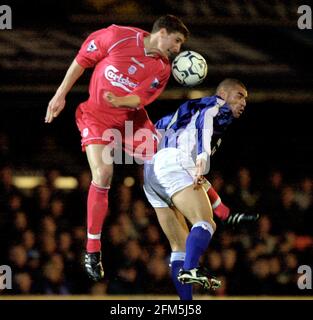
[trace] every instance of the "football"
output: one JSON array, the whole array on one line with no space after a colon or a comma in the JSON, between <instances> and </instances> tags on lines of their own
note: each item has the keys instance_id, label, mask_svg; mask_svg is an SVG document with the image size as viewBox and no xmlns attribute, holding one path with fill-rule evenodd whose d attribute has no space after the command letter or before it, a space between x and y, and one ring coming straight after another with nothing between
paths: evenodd
<instances>
[{"instance_id":1,"label":"football","mask_svg":"<svg viewBox=\"0 0 313 320\"><path fill-rule=\"evenodd\" d=\"M172 72L173 76L177 82L184 86L192 87L197 85L201 83L205 78L207 74L207 64L205 58L197 52L188 50L190 51L184 51L179 54L175 58L172 63Z\"/></svg>"}]
</instances>

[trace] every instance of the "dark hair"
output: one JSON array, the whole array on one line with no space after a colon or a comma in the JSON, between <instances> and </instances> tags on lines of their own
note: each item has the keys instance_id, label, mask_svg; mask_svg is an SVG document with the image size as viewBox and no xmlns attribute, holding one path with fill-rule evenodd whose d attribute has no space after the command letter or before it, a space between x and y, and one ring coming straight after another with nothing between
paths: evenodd
<instances>
[{"instance_id":1,"label":"dark hair","mask_svg":"<svg viewBox=\"0 0 313 320\"><path fill-rule=\"evenodd\" d=\"M223 89L227 89L229 88L237 85L241 87L247 91L247 89L246 87L240 80L232 78L226 78L222 82L221 81L217 87L216 92L223 88Z\"/></svg>"},{"instance_id":2,"label":"dark hair","mask_svg":"<svg viewBox=\"0 0 313 320\"><path fill-rule=\"evenodd\" d=\"M182 21L177 17L173 15L164 15L166 16L162 16L155 21L153 25L153 27L151 33L155 33L161 29L161 28L165 28L166 29L168 33L173 33L178 32L184 35L185 38L187 39L189 35L189 31L188 29Z\"/></svg>"}]
</instances>

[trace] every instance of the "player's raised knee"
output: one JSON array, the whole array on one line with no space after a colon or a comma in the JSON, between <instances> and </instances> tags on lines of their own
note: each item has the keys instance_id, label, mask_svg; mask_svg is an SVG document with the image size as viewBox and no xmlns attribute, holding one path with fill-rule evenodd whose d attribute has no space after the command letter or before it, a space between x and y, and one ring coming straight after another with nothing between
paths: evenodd
<instances>
[{"instance_id":1,"label":"player's raised knee","mask_svg":"<svg viewBox=\"0 0 313 320\"><path fill-rule=\"evenodd\" d=\"M93 180L97 185L101 187L105 187L110 185L113 174L113 168L112 168L105 166L98 166L92 170L93 176Z\"/></svg>"}]
</instances>

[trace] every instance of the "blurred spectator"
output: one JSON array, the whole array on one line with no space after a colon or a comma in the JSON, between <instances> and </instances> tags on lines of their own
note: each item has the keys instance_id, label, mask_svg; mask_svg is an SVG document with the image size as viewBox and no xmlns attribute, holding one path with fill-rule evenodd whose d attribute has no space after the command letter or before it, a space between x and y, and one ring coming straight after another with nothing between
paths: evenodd
<instances>
[{"instance_id":1,"label":"blurred spectator","mask_svg":"<svg viewBox=\"0 0 313 320\"><path fill-rule=\"evenodd\" d=\"M131 218L134 224L136 231L140 233L141 232L149 225L150 221L149 222L148 211L144 201L138 199L133 202L132 209Z\"/></svg>"},{"instance_id":2,"label":"blurred spectator","mask_svg":"<svg viewBox=\"0 0 313 320\"><path fill-rule=\"evenodd\" d=\"M23 210L23 199L21 195L16 193L9 195L8 208L8 210L13 213L19 211L19 210Z\"/></svg>"},{"instance_id":3,"label":"blurred spectator","mask_svg":"<svg viewBox=\"0 0 313 320\"><path fill-rule=\"evenodd\" d=\"M54 237L57 230L57 226L55 221L52 216L50 216L46 215L45 217L44 215L40 221L40 228L39 230L41 234L46 235L50 235Z\"/></svg>"},{"instance_id":4,"label":"blurred spectator","mask_svg":"<svg viewBox=\"0 0 313 320\"><path fill-rule=\"evenodd\" d=\"M244 269L240 267L239 263L237 259L237 252L234 248L229 248L222 251L223 267L224 267L223 274L227 280L227 293L230 295L235 295L237 292L238 285L239 287L243 281L242 280L242 276L240 276L241 272L244 272Z\"/></svg>"},{"instance_id":5,"label":"blurred spectator","mask_svg":"<svg viewBox=\"0 0 313 320\"><path fill-rule=\"evenodd\" d=\"M60 171L56 169L50 169L52 170L47 170L45 173L45 184L52 192L53 194L56 190L55 188L56 184L56 181L61 175Z\"/></svg>"},{"instance_id":6,"label":"blurred spectator","mask_svg":"<svg viewBox=\"0 0 313 320\"><path fill-rule=\"evenodd\" d=\"M127 186L122 183L118 186L118 187L116 203L117 207L117 210L121 212L129 212L131 208L132 198L132 188Z\"/></svg>"},{"instance_id":7,"label":"blurred spectator","mask_svg":"<svg viewBox=\"0 0 313 320\"><path fill-rule=\"evenodd\" d=\"M50 203L52 196L52 191L48 186L44 185L40 185L34 189L33 193L31 208L32 208L31 215L31 219L33 223L34 226L38 227L38 222L42 217L43 216L49 213Z\"/></svg>"},{"instance_id":8,"label":"blurred spectator","mask_svg":"<svg viewBox=\"0 0 313 320\"><path fill-rule=\"evenodd\" d=\"M273 235L272 232L272 223L270 219L267 215L264 215L260 217L258 225L257 233L257 237L258 237L256 241L265 245L265 253L269 254L273 253L278 243L278 237Z\"/></svg>"},{"instance_id":9,"label":"blurred spectator","mask_svg":"<svg viewBox=\"0 0 313 320\"><path fill-rule=\"evenodd\" d=\"M58 227L59 231L64 230L68 230L70 227L69 221L67 217L65 217L64 210L65 210L65 206L64 201L62 197L58 196L59 197L53 197L50 202L50 214L53 219Z\"/></svg>"},{"instance_id":10,"label":"blurred spectator","mask_svg":"<svg viewBox=\"0 0 313 320\"><path fill-rule=\"evenodd\" d=\"M45 262L49 260L54 253L56 253L57 247L56 239L55 238L54 234L44 233L41 236L41 257L43 262Z\"/></svg>"},{"instance_id":11,"label":"blurred spectator","mask_svg":"<svg viewBox=\"0 0 313 320\"><path fill-rule=\"evenodd\" d=\"M79 226L84 225L86 217L87 211L86 205L87 201L88 193L91 180L91 174L89 170L83 170L78 177L78 184L77 188L72 191L68 196L68 200L66 205L67 207L67 211L66 215L70 221L72 226Z\"/></svg>"},{"instance_id":12,"label":"blurred spectator","mask_svg":"<svg viewBox=\"0 0 313 320\"><path fill-rule=\"evenodd\" d=\"M145 265L142 259L142 249L139 244L137 240L129 240L125 245L123 251L123 255L122 262L115 271L115 280L109 282L108 292L113 294L117 294L116 290L121 290L121 293L127 294L136 293L143 293L143 285L145 277Z\"/></svg>"},{"instance_id":13,"label":"blurred spectator","mask_svg":"<svg viewBox=\"0 0 313 320\"><path fill-rule=\"evenodd\" d=\"M271 212L276 212L279 208L280 203L281 191L283 184L283 176L282 172L278 170L273 170L270 174L268 181L265 182L265 186L262 192L262 194L260 204L261 208L266 211Z\"/></svg>"},{"instance_id":14,"label":"blurred spectator","mask_svg":"<svg viewBox=\"0 0 313 320\"><path fill-rule=\"evenodd\" d=\"M27 253L25 249L22 245L13 245L9 250L9 263L13 273L23 272L27 272Z\"/></svg>"},{"instance_id":15,"label":"blurred spectator","mask_svg":"<svg viewBox=\"0 0 313 320\"><path fill-rule=\"evenodd\" d=\"M299 211L299 207L297 205L295 201L295 192L293 187L287 185L282 188L281 199L281 205L279 209L279 219L278 226L279 230L292 230L296 232L299 232L303 223L304 223L303 218Z\"/></svg>"},{"instance_id":16,"label":"blurred spectator","mask_svg":"<svg viewBox=\"0 0 313 320\"><path fill-rule=\"evenodd\" d=\"M144 245L151 248L152 251L154 246L155 245L159 243L160 243L161 239L160 230L156 225L150 224L145 230L145 236L143 240L144 241Z\"/></svg>"},{"instance_id":17,"label":"blurred spectator","mask_svg":"<svg viewBox=\"0 0 313 320\"><path fill-rule=\"evenodd\" d=\"M15 241L20 239L24 231L29 227L28 222L28 220L25 212L23 211L19 211L14 214L12 214L14 220L11 222L13 222L13 226L11 228L11 235Z\"/></svg>"},{"instance_id":18,"label":"blurred spectator","mask_svg":"<svg viewBox=\"0 0 313 320\"><path fill-rule=\"evenodd\" d=\"M235 195L238 201L238 208L243 209L241 208L246 208L250 211L252 211L256 208L257 202L259 199L259 194L255 191L253 186L252 184L252 180L250 170L247 168L240 168L239 172L238 173L238 183Z\"/></svg>"},{"instance_id":19,"label":"blurred spectator","mask_svg":"<svg viewBox=\"0 0 313 320\"><path fill-rule=\"evenodd\" d=\"M100 282L96 282L98 283L93 284L90 289L90 294L94 296L102 296L107 295L107 283Z\"/></svg>"},{"instance_id":20,"label":"blurred spectator","mask_svg":"<svg viewBox=\"0 0 313 320\"><path fill-rule=\"evenodd\" d=\"M126 212L120 212L119 216L118 214L117 222L119 225L121 229L121 232L124 233L125 237L128 239L134 239L138 238L138 234L136 230L132 221L129 216Z\"/></svg>"},{"instance_id":21,"label":"blurred spectator","mask_svg":"<svg viewBox=\"0 0 313 320\"><path fill-rule=\"evenodd\" d=\"M39 252L36 246L37 246L35 233L32 230L28 229L22 233L21 239L22 237L21 243L25 249L26 250L28 259L39 257Z\"/></svg>"},{"instance_id":22,"label":"blurred spectator","mask_svg":"<svg viewBox=\"0 0 313 320\"><path fill-rule=\"evenodd\" d=\"M295 201L300 209L301 210L307 210L312 207L312 200L313 180L308 177L306 177L302 179L300 183L300 187L297 191L295 195Z\"/></svg>"},{"instance_id":23,"label":"blurred spectator","mask_svg":"<svg viewBox=\"0 0 313 320\"><path fill-rule=\"evenodd\" d=\"M147 268L148 273L147 276L147 280L145 283L145 290L153 294L159 294L163 295L174 294L175 292L174 286L170 277L168 265L165 260L158 257L154 257L148 261Z\"/></svg>"},{"instance_id":24,"label":"blurred spectator","mask_svg":"<svg viewBox=\"0 0 313 320\"><path fill-rule=\"evenodd\" d=\"M13 170L11 166L7 165L0 169L0 193L2 196L2 200L9 197L12 194L18 194L20 193L18 189L14 186L13 181Z\"/></svg>"},{"instance_id":25,"label":"blurred spectator","mask_svg":"<svg viewBox=\"0 0 313 320\"><path fill-rule=\"evenodd\" d=\"M299 209L299 215L301 216L300 220L301 220L299 228L299 233L308 234L306 235L312 234L313 230L313 205L312 196L313 184L312 180L308 177L304 177L300 182L300 186L295 193L295 202Z\"/></svg>"},{"instance_id":26,"label":"blurred spectator","mask_svg":"<svg viewBox=\"0 0 313 320\"><path fill-rule=\"evenodd\" d=\"M70 294L71 292L68 284L64 276L63 270L61 265L54 261L50 261L44 265L43 278L43 283L42 290L44 294L54 294L63 295Z\"/></svg>"},{"instance_id":27,"label":"blurred spectator","mask_svg":"<svg viewBox=\"0 0 313 320\"><path fill-rule=\"evenodd\" d=\"M253 291L249 293L256 295L268 295L269 292L271 292L272 288L270 281L270 265L268 257L265 255L261 255L253 262L252 267L252 275L253 275L251 287Z\"/></svg>"},{"instance_id":28,"label":"blurred spectator","mask_svg":"<svg viewBox=\"0 0 313 320\"><path fill-rule=\"evenodd\" d=\"M21 272L16 274L15 274L13 278L13 293L16 294L20 294L27 295L32 294L34 293L32 289L32 279L29 273L25 272Z\"/></svg>"},{"instance_id":29,"label":"blurred spectator","mask_svg":"<svg viewBox=\"0 0 313 320\"><path fill-rule=\"evenodd\" d=\"M210 250L210 251L207 256L207 264L205 261L205 265L207 265L207 266L214 276L219 277L223 272L223 266L222 257L220 253L214 250Z\"/></svg>"}]
</instances>

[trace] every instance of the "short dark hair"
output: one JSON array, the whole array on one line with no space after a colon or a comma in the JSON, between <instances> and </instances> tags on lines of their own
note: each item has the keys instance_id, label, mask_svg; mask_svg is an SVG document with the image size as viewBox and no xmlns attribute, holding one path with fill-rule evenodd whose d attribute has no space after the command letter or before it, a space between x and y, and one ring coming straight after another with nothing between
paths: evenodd
<instances>
[{"instance_id":1,"label":"short dark hair","mask_svg":"<svg viewBox=\"0 0 313 320\"><path fill-rule=\"evenodd\" d=\"M159 31L162 27L166 29L168 33L173 33L178 32L184 35L185 38L187 39L190 33L188 29L182 21L182 20L177 17L173 15L168 14L160 17L154 22L151 33L155 33Z\"/></svg>"},{"instance_id":2,"label":"short dark hair","mask_svg":"<svg viewBox=\"0 0 313 320\"><path fill-rule=\"evenodd\" d=\"M221 81L217 87L216 92L217 92L223 88L223 89L227 89L233 87L237 85L241 87L247 91L247 89L246 87L240 80L232 78L227 78L222 81L222 83Z\"/></svg>"}]
</instances>

